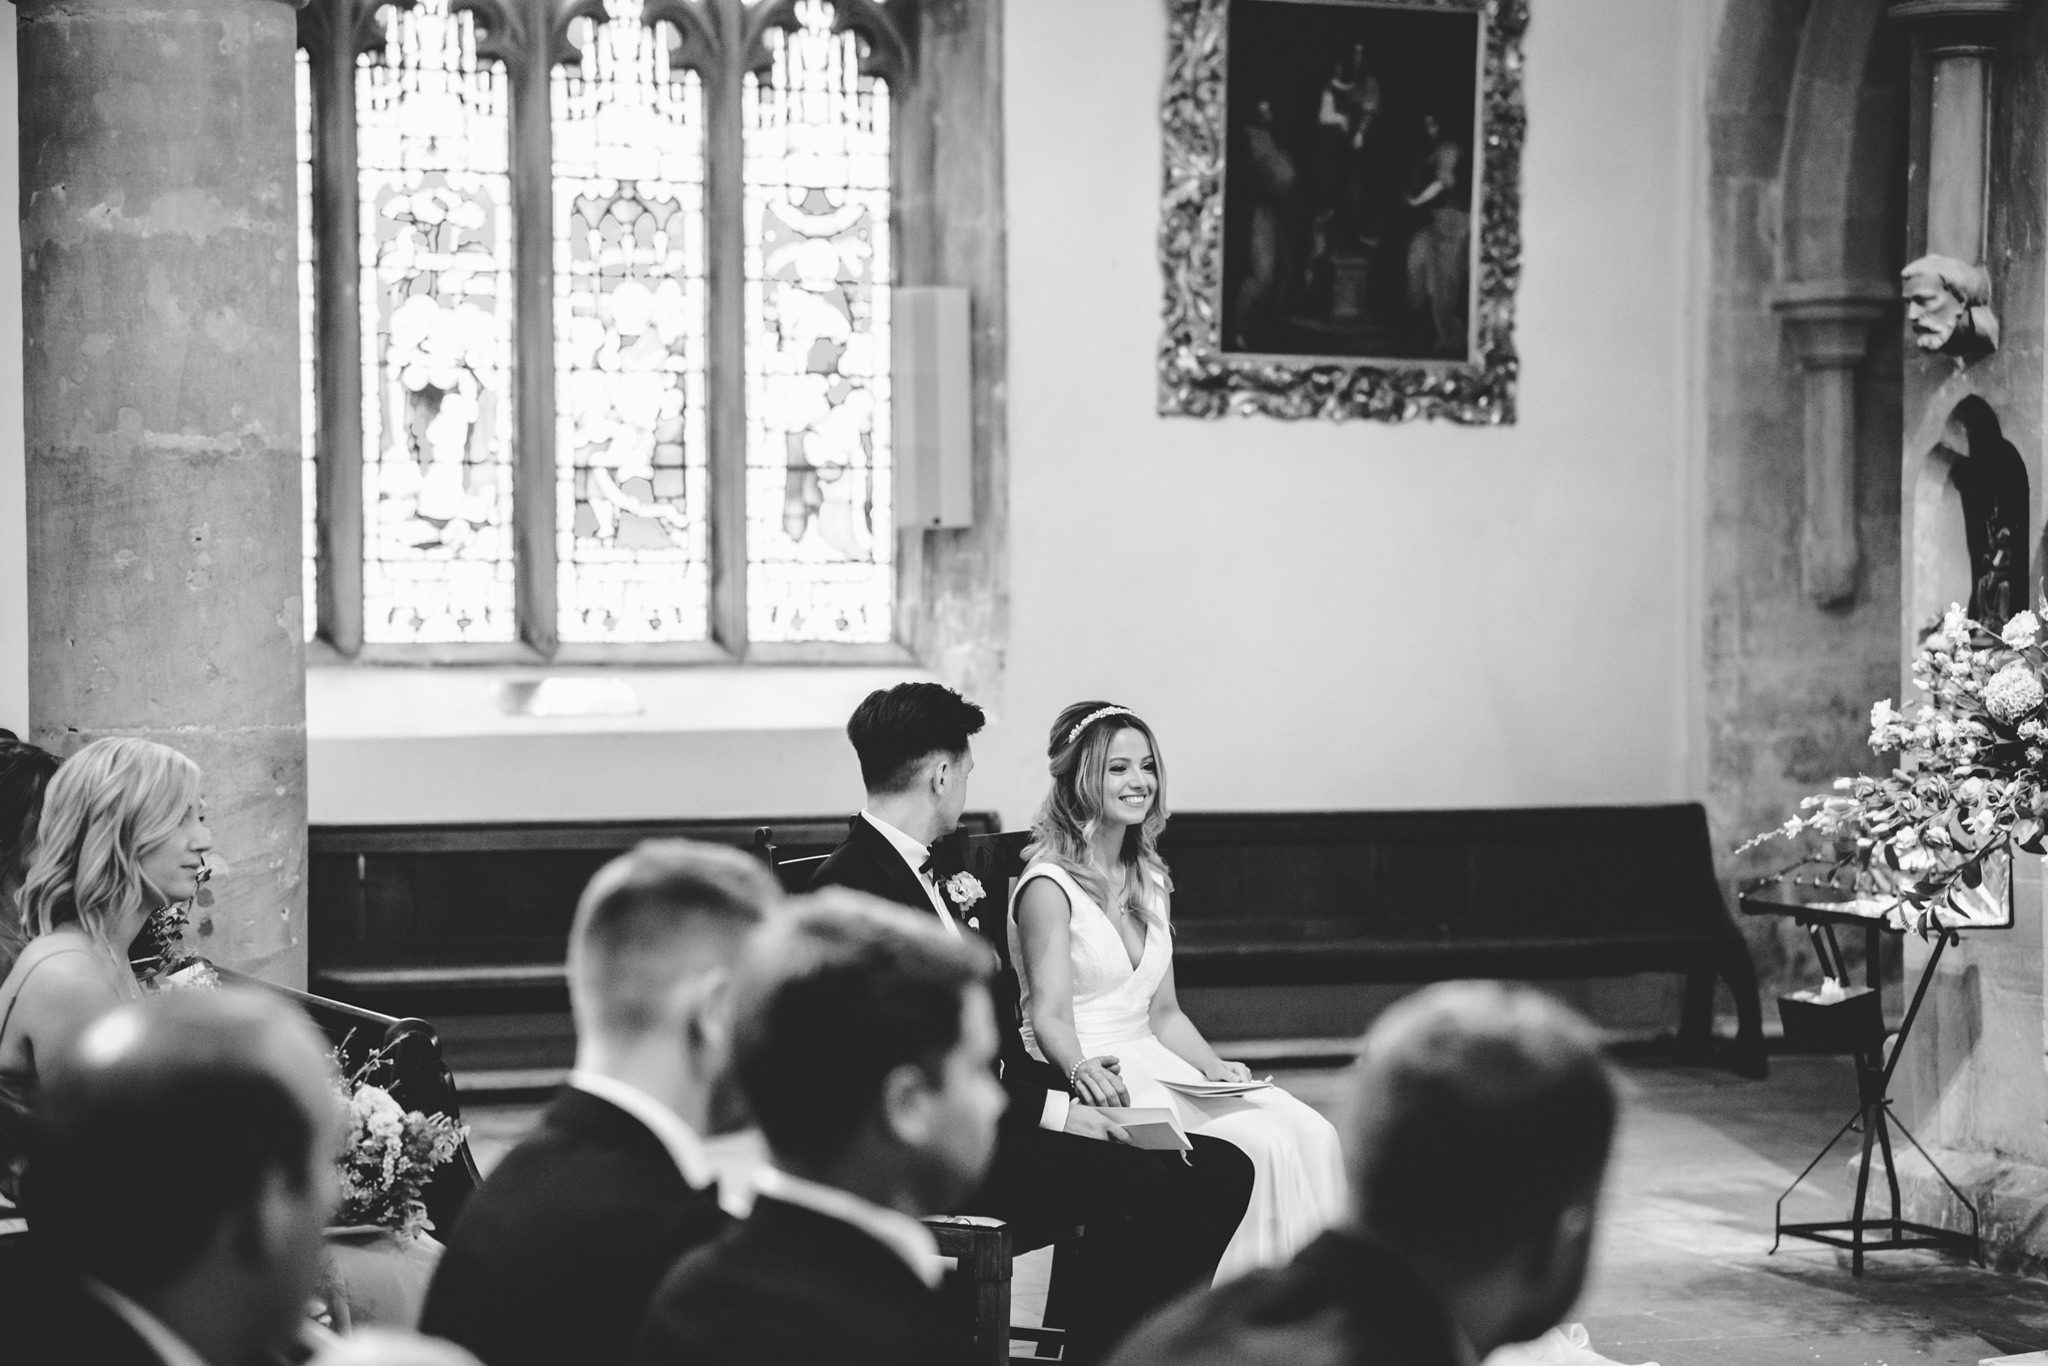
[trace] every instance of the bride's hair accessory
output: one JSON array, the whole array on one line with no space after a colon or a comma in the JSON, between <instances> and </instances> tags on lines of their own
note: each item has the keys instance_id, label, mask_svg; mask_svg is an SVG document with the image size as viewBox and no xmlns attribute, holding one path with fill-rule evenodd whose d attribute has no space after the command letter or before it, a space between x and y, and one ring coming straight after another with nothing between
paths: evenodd
<instances>
[{"instance_id":1,"label":"bride's hair accessory","mask_svg":"<svg viewBox=\"0 0 2048 1366\"><path fill-rule=\"evenodd\" d=\"M1071 728L1066 737L1066 743L1071 744L1094 722L1113 715L1133 715L1131 709L1120 706L1106 706L1087 715Z\"/></svg>"}]
</instances>

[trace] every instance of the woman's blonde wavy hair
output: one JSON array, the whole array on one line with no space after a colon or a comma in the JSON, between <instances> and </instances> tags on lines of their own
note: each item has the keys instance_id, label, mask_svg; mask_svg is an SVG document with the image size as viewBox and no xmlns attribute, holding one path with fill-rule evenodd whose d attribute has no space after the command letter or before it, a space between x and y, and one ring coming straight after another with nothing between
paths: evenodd
<instances>
[{"instance_id":1,"label":"woman's blonde wavy hair","mask_svg":"<svg viewBox=\"0 0 2048 1366\"><path fill-rule=\"evenodd\" d=\"M143 875L139 860L176 833L200 795L200 770L192 760L167 746L131 736L97 739L63 762L49 784L33 854L20 896L23 931L34 937L66 924L78 924L118 962L126 963L127 945L110 943L110 930L138 909L156 910L160 896Z\"/></svg>"},{"instance_id":2,"label":"woman's blonde wavy hair","mask_svg":"<svg viewBox=\"0 0 2048 1366\"><path fill-rule=\"evenodd\" d=\"M1045 860L1061 867L1106 910L1110 907L1108 879L1092 865L1089 840L1102 818L1102 799L1111 744L1123 729L1137 729L1151 745L1155 769L1155 797L1144 821L1127 829L1120 853L1134 910L1154 924L1165 926L1171 877L1155 846L1168 821L1165 766L1158 740L1147 723L1127 710L1114 709L1083 726L1083 720L1114 706L1103 701L1083 701L1063 709L1050 731L1048 754L1052 785L1032 824L1032 839L1025 852L1026 862Z\"/></svg>"}]
</instances>

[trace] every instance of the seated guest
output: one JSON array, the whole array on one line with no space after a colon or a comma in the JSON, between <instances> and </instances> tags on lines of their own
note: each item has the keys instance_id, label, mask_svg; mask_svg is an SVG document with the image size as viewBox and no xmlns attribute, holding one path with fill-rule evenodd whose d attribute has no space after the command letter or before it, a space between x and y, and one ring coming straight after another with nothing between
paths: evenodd
<instances>
[{"instance_id":1,"label":"seated guest","mask_svg":"<svg viewBox=\"0 0 2048 1366\"><path fill-rule=\"evenodd\" d=\"M458 1342L491 1366L572 1362L600 1365L624 1361L651 1293L674 1261L727 1226L703 1142L721 1117L727 1064L729 971L741 945L779 897L772 879L754 859L728 848L668 839L646 843L601 868L586 889L573 922L567 958L571 1004L577 1032L576 1068L533 1134L508 1153L463 1208L429 1288L421 1330Z\"/></svg>"},{"instance_id":2,"label":"seated guest","mask_svg":"<svg viewBox=\"0 0 2048 1366\"><path fill-rule=\"evenodd\" d=\"M1469 1366L1503 1345L1532 1339L1560 1321L1581 1290L1616 1113L1616 1092L1591 1030L1571 1012L1531 989L1490 983L1445 983L1425 990L1390 1009L1365 1036L1351 1084L1347 1129L1354 1206L1350 1219L1302 1249L1287 1266L1262 1270L1177 1304L1140 1329L1114 1356L1111 1366L1189 1366L1336 1361L1411 1366Z\"/></svg>"},{"instance_id":3,"label":"seated guest","mask_svg":"<svg viewBox=\"0 0 2048 1366\"><path fill-rule=\"evenodd\" d=\"M756 1200L746 1221L684 1259L655 1295L633 1359L644 1366L732 1366L834 1361L853 1366L931 1366L968 1361L969 1338L942 1306L935 1243L918 1219L951 1209L984 1175L1005 1097L993 1073L997 1042L986 986L989 958L933 925L911 920L865 896L840 891L812 897L788 919L768 926L749 947L735 976L734 1070L773 1163L755 1176Z\"/></svg>"},{"instance_id":4,"label":"seated guest","mask_svg":"<svg viewBox=\"0 0 2048 1366\"><path fill-rule=\"evenodd\" d=\"M325 1047L303 1015L274 995L232 988L215 993L171 993L121 1007L93 1023L45 1075L37 1137L23 1193L32 1237L51 1278L18 1317L10 1315L4 1347L10 1366L239 1366L294 1343L324 1262L323 1230L335 1207L340 1123Z\"/></svg>"},{"instance_id":5,"label":"seated guest","mask_svg":"<svg viewBox=\"0 0 2048 1366\"><path fill-rule=\"evenodd\" d=\"M26 940L20 916L19 894L39 822L45 789L58 764L56 757L38 746L19 740L12 732L0 728L0 980L11 968Z\"/></svg>"},{"instance_id":6,"label":"seated guest","mask_svg":"<svg viewBox=\"0 0 2048 1366\"><path fill-rule=\"evenodd\" d=\"M1074 1103L1069 1075L1027 1052L1021 1033L1014 978L1004 972L992 982L1001 1036L1002 1080L1010 1098L989 1180L954 1213L983 1214L1039 1228L1085 1227L1087 1234L1055 1257L1053 1298L1063 1303L1067 1362L1092 1362L1129 1327L1183 1290L1209 1282L1246 1212L1254 1182L1253 1162L1223 1139L1196 1134L1190 1157L1124 1146L1122 1130L1091 1104ZM908 683L872 693L857 707L846 726L866 788L866 807L851 823L848 837L817 871L813 887L847 886L928 915L950 934L975 934L929 873L928 845L957 828L973 763L970 740L984 725L980 708L937 683ZM973 918L992 949L1006 948L1002 906L985 904Z\"/></svg>"},{"instance_id":7,"label":"seated guest","mask_svg":"<svg viewBox=\"0 0 2048 1366\"><path fill-rule=\"evenodd\" d=\"M31 1107L42 1060L65 1049L94 1018L142 993L128 959L129 945L153 913L196 896L211 840L200 798L200 771L192 761L168 747L138 738L106 738L88 744L61 766L48 784L34 853L21 893L22 920L32 937L0 986L0 1194L22 1151L24 1117Z\"/></svg>"}]
</instances>

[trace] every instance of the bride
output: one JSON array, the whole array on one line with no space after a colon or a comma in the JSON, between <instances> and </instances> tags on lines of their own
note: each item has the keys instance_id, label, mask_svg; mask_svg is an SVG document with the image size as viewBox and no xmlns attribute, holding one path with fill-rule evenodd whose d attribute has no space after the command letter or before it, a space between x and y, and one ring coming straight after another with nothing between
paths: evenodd
<instances>
[{"instance_id":1,"label":"bride","mask_svg":"<svg viewBox=\"0 0 2048 1366\"><path fill-rule=\"evenodd\" d=\"M1169 1108L1185 1130L1225 1140L1246 1151L1256 1170L1250 1208L1219 1263L1216 1282L1284 1260L1341 1216L1347 1185L1337 1135L1331 1125L1306 1104L1270 1085L1240 1096L1195 1098L1164 1083L1249 1082L1248 1067L1219 1058L1177 1003L1171 958L1168 873L1155 848L1167 818L1163 767L1151 729L1126 708L1086 701L1062 711L1049 738L1051 788L1034 824L1026 867L1013 894L1008 935L1022 990L1022 1036L1031 1054L1061 1069L1080 1103Z\"/></svg>"}]
</instances>

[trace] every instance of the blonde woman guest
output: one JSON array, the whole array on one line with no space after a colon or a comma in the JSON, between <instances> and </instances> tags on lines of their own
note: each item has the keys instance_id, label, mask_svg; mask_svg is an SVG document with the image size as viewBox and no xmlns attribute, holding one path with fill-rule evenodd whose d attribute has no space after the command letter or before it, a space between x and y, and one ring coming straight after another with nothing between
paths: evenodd
<instances>
[{"instance_id":1,"label":"blonde woman guest","mask_svg":"<svg viewBox=\"0 0 2048 1366\"><path fill-rule=\"evenodd\" d=\"M1216 1269L1217 1283L1256 1268L1281 1263L1343 1215L1347 1188L1337 1133L1314 1109L1272 1086L1237 1097L1190 1097L1164 1082L1247 1082L1249 1068L1220 1058L1178 1004L1173 974L1169 909L1172 882L1155 846L1167 820L1164 767L1152 729L1127 709L1102 702L1081 702L1062 711L1050 735L1051 787L1034 825L1027 865L1013 896L1009 936L1021 979L1026 1048L1065 1073L1080 1103L1171 1108L1187 1131L1224 1140L1246 1151L1256 1171L1250 1207Z\"/></svg>"},{"instance_id":2,"label":"blonde woman guest","mask_svg":"<svg viewBox=\"0 0 2048 1366\"><path fill-rule=\"evenodd\" d=\"M9 1194L23 1141L21 1120L33 1101L40 1069L100 1015L143 994L128 962L128 946L154 912L195 896L211 840L200 799L200 771L190 759L163 745L137 738L106 738L87 745L60 766L47 786L36 843L19 898L23 928L30 938L0 987L0 1192Z\"/></svg>"}]
</instances>

